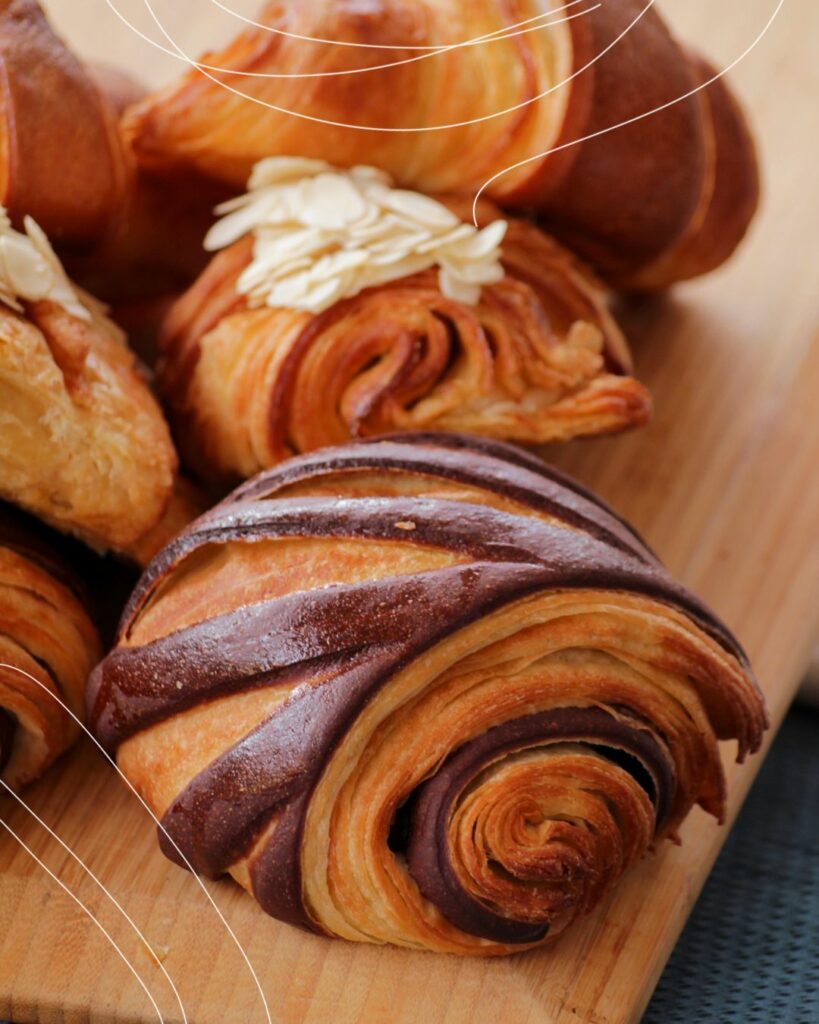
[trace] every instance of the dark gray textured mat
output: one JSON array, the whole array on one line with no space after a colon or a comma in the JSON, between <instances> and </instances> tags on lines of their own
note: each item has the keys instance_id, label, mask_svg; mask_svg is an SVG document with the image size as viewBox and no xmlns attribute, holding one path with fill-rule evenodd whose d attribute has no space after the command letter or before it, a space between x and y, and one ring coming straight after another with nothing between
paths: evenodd
<instances>
[{"instance_id":1,"label":"dark gray textured mat","mask_svg":"<svg viewBox=\"0 0 819 1024\"><path fill-rule=\"evenodd\" d=\"M643 1020L643 1024L819 1024L819 712L798 706L790 711L670 960Z\"/></svg>"}]
</instances>

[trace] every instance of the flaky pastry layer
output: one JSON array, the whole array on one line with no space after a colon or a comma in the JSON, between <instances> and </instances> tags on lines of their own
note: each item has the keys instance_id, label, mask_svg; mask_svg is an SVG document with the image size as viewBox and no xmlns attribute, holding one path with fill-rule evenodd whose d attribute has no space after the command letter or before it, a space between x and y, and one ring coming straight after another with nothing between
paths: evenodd
<instances>
[{"instance_id":1,"label":"flaky pastry layer","mask_svg":"<svg viewBox=\"0 0 819 1024\"><path fill-rule=\"evenodd\" d=\"M84 688L89 673L101 655L100 640L81 599L79 583L52 545L16 511L0 504L0 779L15 790L37 778L79 736L80 728L65 708L82 720L84 713Z\"/></svg>"},{"instance_id":2,"label":"flaky pastry layer","mask_svg":"<svg viewBox=\"0 0 819 1024\"><path fill-rule=\"evenodd\" d=\"M21 506L61 530L75 534L97 548L122 552L138 542L164 517L174 489L177 460L165 420L121 332L90 295L79 296L91 315L87 323L48 301L27 304L23 314L0 305L0 497Z\"/></svg>"},{"instance_id":3,"label":"flaky pastry layer","mask_svg":"<svg viewBox=\"0 0 819 1024\"><path fill-rule=\"evenodd\" d=\"M717 741L736 737L740 757L758 747L766 721L764 704L738 642L702 603L673 581L631 528L583 488L508 445L439 433L363 442L303 455L253 479L174 540L147 568L122 619L118 644L91 677L87 708L97 735L163 822L162 850L208 877L230 873L270 915L331 936L461 954L497 955L537 946L595 907L651 845L674 832L695 802L720 818L726 795Z\"/></svg>"},{"instance_id":4,"label":"flaky pastry layer","mask_svg":"<svg viewBox=\"0 0 819 1024\"><path fill-rule=\"evenodd\" d=\"M626 342L607 309L601 287L571 255L541 231L523 220L510 221L500 255L506 274L499 283L484 286L476 307L444 297L434 268L366 291L317 315L292 309L248 308L246 298L237 292L237 280L251 259L252 243L249 236L222 252L168 314L160 340L159 376L183 456L201 475L222 480L248 476L295 453L382 432L442 429L535 443L608 433L647 422L651 404L646 388L629 374L630 358ZM481 222L494 220L498 210L486 202L481 209ZM465 217L468 203L452 200L450 206Z\"/></svg>"},{"instance_id":5,"label":"flaky pastry layer","mask_svg":"<svg viewBox=\"0 0 819 1024\"><path fill-rule=\"evenodd\" d=\"M402 185L429 193L474 192L487 183L487 194L503 207L536 210L553 232L622 287L655 288L708 271L728 257L743 236L756 207L758 186L755 150L742 113L722 82L696 94L697 86L715 74L676 42L652 5L642 0L606 0L601 4L536 0L373 0L364 5L355 0L277 0L263 4L256 20L232 41L203 56L201 67L133 107L125 116L124 130L141 165L164 174L201 173L237 188L243 186L254 164L265 156L292 155L323 158L340 167L371 163L391 173Z\"/></svg>"}]
</instances>

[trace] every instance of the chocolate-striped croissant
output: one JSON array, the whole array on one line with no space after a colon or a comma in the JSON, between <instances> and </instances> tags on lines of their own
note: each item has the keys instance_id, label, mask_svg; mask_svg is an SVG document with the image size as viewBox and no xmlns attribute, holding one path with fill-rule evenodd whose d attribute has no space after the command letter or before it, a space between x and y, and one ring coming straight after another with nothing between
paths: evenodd
<instances>
[{"instance_id":1,"label":"chocolate-striped croissant","mask_svg":"<svg viewBox=\"0 0 819 1024\"><path fill-rule=\"evenodd\" d=\"M88 675L102 654L96 629L86 611L79 582L39 525L14 510L0 503L0 779L14 790L37 778L79 736L79 727L61 705L65 704L78 718L84 715L83 693Z\"/></svg>"},{"instance_id":2,"label":"chocolate-striped croissant","mask_svg":"<svg viewBox=\"0 0 819 1024\"><path fill-rule=\"evenodd\" d=\"M740 757L757 748L767 721L763 703L738 642L698 600L672 580L633 531L595 497L527 455L505 445L454 435L409 435L319 451L290 461L246 483L172 542L147 568L122 618L118 644L92 675L87 699L92 728L163 821L165 852L210 877L228 872L275 917L332 936L464 954L502 954L539 944L594 907L653 842L672 833L696 802L719 818L725 803L718 739L737 738Z\"/></svg>"},{"instance_id":3,"label":"chocolate-striped croissant","mask_svg":"<svg viewBox=\"0 0 819 1024\"><path fill-rule=\"evenodd\" d=\"M690 96L714 72L679 46L648 0L606 0L598 4L558 0L419 0L275 0L264 5L257 21L229 44L203 57L203 66L133 108L123 122L139 163L165 173L195 170L237 187L243 185L256 161L275 154L320 157L342 167L362 163L383 167L405 186L427 193L473 192L489 181L488 195L502 206L536 210L559 236L621 286L655 288L710 270L729 256L745 232L757 203L758 183L754 147L741 112L724 84Z\"/></svg>"},{"instance_id":4,"label":"chocolate-striped croissant","mask_svg":"<svg viewBox=\"0 0 819 1024\"><path fill-rule=\"evenodd\" d=\"M317 314L288 308L250 308L237 283L253 257L252 241L246 237L215 257L205 272L168 314L160 340L159 376L183 458L205 478L245 477L297 453L363 436L401 430L456 430L532 443L608 433L647 422L651 402L645 387L629 375L631 361L626 341L607 309L601 288L568 252L527 221L510 220L502 249L503 279L484 287L476 307L443 295L434 268L364 291ZM481 206L481 223L488 223L499 211L489 202ZM464 203L449 201L454 212L465 213Z\"/></svg>"}]
</instances>

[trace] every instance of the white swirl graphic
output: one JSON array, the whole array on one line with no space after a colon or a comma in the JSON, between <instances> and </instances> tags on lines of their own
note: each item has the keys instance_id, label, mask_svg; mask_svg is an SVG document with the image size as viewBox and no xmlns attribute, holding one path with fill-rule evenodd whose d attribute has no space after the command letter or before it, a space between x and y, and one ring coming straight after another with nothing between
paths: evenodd
<instances>
[{"instance_id":1,"label":"white swirl graphic","mask_svg":"<svg viewBox=\"0 0 819 1024\"><path fill-rule=\"evenodd\" d=\"M477 227L477 206L483 192L496 181L506 174L532 162L540 160L553 153L570 148L586 141L603 136L618 129L645 119L672 107L692 97L726 75L752 52L769 31L784 5L785 0L778 0L776 7L763 27L755 38L743 52L724 68L693 89L674 99L640 114L598 131L544 151L517 162L495 174L484 183L476 194L473 203L473 221Z\"/></svg>"},{"instance_id":2,"label":"white swirl graphic","mask_svg":"<svg viewBox=\"0 0 819 1024\"><path fill-rule=\"evenodd\" d=\"M562 80L539 93L521 102L486 115L466 120L435 125L391 127L359 125L347 122L331 120L284 108L252 96L218 79L183 50L173 38L157 15L150 0L144 0L144 4L157 27L182 60L215 84L239 97L271 110L307 121L336 128L397 134L409 134L451 130L486 122L514 113L554 93L590 68L623 39L655 4L656 0L650 0L614 40L584 65ZM165 52L165 48L139 30L121 14L113 0L105 0L109 7L125 24L151 45ZM465 43L453 44L449 50L471 45L473 40Z\"/></svg>"},{"instance_id":3,"label":"white swirl graphic","mask_svg":"<svg viewBox=\"0 0 819 1024\"><path fill-rule=\"evenodd\" d=\"M355 68L320 72L296 72L292 73L258 72L221 67L202 61L195 61L186 55L163 46L138 29L109 2L109 6L122 22L141 38L159 51L196 69L209 71L222 75L232 75L243 78L288 80L341 77L385 70L425 60L454 50L476 46L498 41L504 41L535 32L577 19L598 9L603 5L601 1L573 14L550 21L543 20L557 12L547 12L459 43L430 47L412 47L384 46L383 48L406 50L422 49L430 51L419 55L392 62ZM270 33L318 43L328 43L332 41L294 35L243 17L231 11L238 18ZM368 49L382 48L378 44L359 44L346 41L338 41L337 45ZM569 9L588 0L570 0L562 10Z\"/></svg>"},{"instance_id":4,"label":"white swirl graphic","mask_svg":"<svg viewBox=\"0 0 819 1024\"><path fill-rule=\"evenodd\" d=\"M91 911L51 869L43 862L4 819L0 816L0 826L6 830L39 866L80 908L99 930L110 944L134 977L149 999L160 1023L164 1024L164 1018L153 996L139 973L107 930Z\"/></svg>"},{"instance_id":5,"label":"white swirl graphic","mask_svg":"<svg viewBox=\"0 0 819 1024\"><path fill-rule=\"evenodd\" d=\"M121 914L147 949L152 950L150 943L136 924L119 902L85 863L41 817L15 792L0 778L0 785L59 845L81 868L89 876ZM177 988L169 974L158 958L154 957L157 965L166 979L174 994L182 1016L183 1024L187 1024L188 1018L181 998ZM0 819L0 821L28 853L32 853L6 822ZM96 924L102 928L98 919L94 918ZM45 866L35 857L40 867ZM110 939L105 929L101 930ZM89 913L88 908L83 908ZM75 897L76 902L80 901ZM136 974L135 969L131 970Z\"/></svg>"},{"instance_id":6,"label":"white swirl graphic","mask_svg":"<svg viewBox=\"0 0 819 1024\"><path fill-rule=\"evenodd\" d=\"M232 69L218 69L198 62L189 56L168 33L149 0L143 1L157 27L174 49L170 50L143 33L119 11L114 0L105 0L109 7L130 29L152 46L181 60L224 89L247 100L280 113L332 127L389 133L419 133L465 127L500 117L523 108L558 90L591 67L622 40L654 5L655 0L650 0L627 26L599 53L589 62L549 89L514 106L473 119L441 125L393 127L364 126L330 120L283 108L251 96L214 77L210 72L235 73ZM493 183L512 171L562 150L567 149L657 114L690 98L720 79L747 57L766 35L784 5L784 0L778 0L775 9L762 29L748 47L726 67L698 86L673 100L613 125L535 154L508 166L495 174L480 187L473 200L473 221L477 227L477 206L481 196ZM423 56L433 56L462 47L483 44L497 38L509 38L527 31L539 30L557 22L539 24L533 28L521 28L554 12L547 12L502 30L443 48L436 47ZM310 42L331 45L386 49L417 49L392 45L370 44L303 36L272 28L245 17L217 0L210 0L218 7L243 21L279 34ZM599 5L570 16L578 17L597 9ZM278 77L316 77L308 73ZM353 69L356 73L377 68ZM580 1L572 0L564 9ZM404 62L380 66L391 67ZM323 74L351 73L344 71ZM238 72L246 77L253 75Z\"/></svg>"},{"instance_id":7,"label":"white swirl graphic","mask_svg":"<svg viewBox=\"0 0 819 1024\"><path fill-rule=\"evenodd\" d=\"M55 700L88 737L114 769L179 855L201 889L238 950L252 977L262 1004L267 1024L273 1024L269 1007L257 974L244 948L208 890L188 859L142 797L118 767L115 761L102 746L96 738L73 711L55 694L42 683L24 670L16 666L0 662L0 668L9 669L23 675ZM41 865L62 887L66 888L45 865ZM0 821L8 831L13 831L1 818ZM92 919L93 915L81 904ZM12 832L16 839L21 840ZM73 899L78 900L69 892Z\"/></svg>"}]
</instances>

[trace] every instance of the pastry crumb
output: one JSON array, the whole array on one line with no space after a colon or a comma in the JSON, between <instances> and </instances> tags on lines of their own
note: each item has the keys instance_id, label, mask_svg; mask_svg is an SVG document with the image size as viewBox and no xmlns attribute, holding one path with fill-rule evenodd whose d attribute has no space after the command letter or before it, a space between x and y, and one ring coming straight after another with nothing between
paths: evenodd
<instances>
[{"instance_id":1,"label":"pastry crumb","mask_svg":"<svg viewBox=\"0 0 819 1024\"><path fill-rule=\"evenodd\" d=\"M170 952L170 948L165 945L151 945L144 941L143 942L143 946L151 959L158 965L162 964L165 960Z\"/></svg>"}]
</instances>

